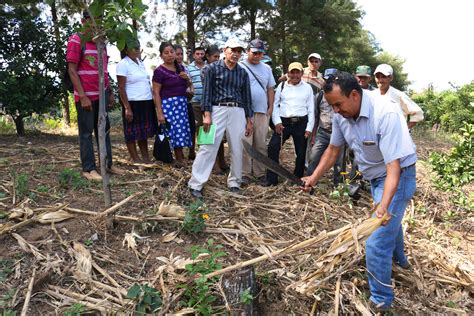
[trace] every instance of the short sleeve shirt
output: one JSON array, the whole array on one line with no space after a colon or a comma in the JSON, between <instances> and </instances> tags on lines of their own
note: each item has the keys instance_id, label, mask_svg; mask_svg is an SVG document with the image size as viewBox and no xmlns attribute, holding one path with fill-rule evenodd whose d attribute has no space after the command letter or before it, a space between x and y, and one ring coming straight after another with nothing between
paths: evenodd
<instances>
[{"instance_id":1,"label":"short sleeve shirt","mask_svg":"<svg viewBox=\"0 0 474 316\"><path fill-rule=\"evenodd\" d=\"M252 64L245 60L239 63L243 66L241 67L246 70L248 74L250 82L251 93L252 99L252 108L254 112L259 113L266 113L268 108L267 90L274 87L276 84L270 67L264 63ZM261 87L263 86L265 90Z\"/></svg>"},{"instance_id":2,"label":"short sleeve shirt","mask_svg":"<svg viewBox=\"0 0 474 316\"><path fill-rule=\"evenodd\" d=\"M330 144L337 146L342 146L346 141L355 154L355 160L365 179L371 180L386 175L386 164L399 159L401 168L409 166L415 163L417 159L415 148L403 116L398 108L400 106L395 102L386 98L378 98L364 91L362 96L361 107L359 117L355 120L352 118L345 118L336 113L333 118L333 125Z\"/></svg>"},{"instance_id":3,"label":"short sleeve shirt","mask_svg":"<svg viewBox=\"0 0 474 316\"><path fill-rule=\"evenodd\" d=\"M68 63L73 63L77 64L77 71L85 94L91 101L95 101L99 99L99 85L98 62L98 52L95 43L91 41L85 43L84 52L82 52L81 37L77 34L73 34L69 39L67 47L66 59ZM109 78L107 69L108 59L106 50L104 47L103 61L105 89L109 87ZM74 94L75 102L78 102L80 98L78 93L75 89Z\"/></svg>"},{"instance_id":4,"label":"short sleeve shirt","mask_svg":"<svg viewBox=\"0 0 474 316\"><path fill-rule=\"evenodd\" d=\"M193 84L194 91L194 95L191 101L196 103L200 103L202 98L202 92L203 88L201 72L201 68L197 67L194 61L188 66L188 70Z\"/></svg>"},{"instance_id":5,"label":"short sleeve shirt","mask_svg":"<svg viewBox=\"0 0 474 316\"><path fill-rule=\"evenodd\" d=\"M160 95L162 99L166 99L171 97L182 96L186 95L187 84L186 80L181 78L178 73L175 72L168 69L162 65L155 69L153 77L153 81L161 84L161 88ZM183 71L185 69L180 69Z\"/></svg>"},{"instance_id":6,"label":"short sleeve shirt","mask_svg":"<svg viewBox=\"0 0 474 316\"><path fill-rule=\"evenodd\" d=\"M141 61L137 59L137 62L135 62L127 56L117 64L117 68L116 70L117 76L121 76L126 77L126 83L125 88L128 100L131 101L143 101L152 99L151 87L150 82L150 77L146 70L145 66Z\"/></svg>"}]
</instances>

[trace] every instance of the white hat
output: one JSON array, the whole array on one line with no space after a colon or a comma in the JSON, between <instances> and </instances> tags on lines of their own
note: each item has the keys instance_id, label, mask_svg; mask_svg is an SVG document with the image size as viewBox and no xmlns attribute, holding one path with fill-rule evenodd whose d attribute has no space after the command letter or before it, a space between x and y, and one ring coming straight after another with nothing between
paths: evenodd
<instances>
[{"instance_id":1,"label":"white hat","mask_svg":"<svg viewBox=\"0 0 474 316\"><path fill-rule=\"evenodd\" d=\"M308 56L308 60L312 57L316 58L320 60L322 60L321 56L317 53L312 53Z\"/></svg>"},{"instance_id":2,"label":"white hat","mask_svg":"<svg viewBox=\"0 0 474 316\"><path fill-rule=\"evenodd\" d=\"M236 38L229 38L226 42L224 47L227 48L236 48L240 47L240 48L244 49L244 45Z\"/></svg>"},{"instance_id":3,"label":"white hat","mask_svg":"<svg viewBox=\"0 0 474 316\"><path fill-rule=\"evenodd\" d=\"M393 69L390 65L386 64L382 64L378 65L374 72L374 75L378 73L381 73L386 76L392 76L393 74Z\"/></svg>"}]
</instances>

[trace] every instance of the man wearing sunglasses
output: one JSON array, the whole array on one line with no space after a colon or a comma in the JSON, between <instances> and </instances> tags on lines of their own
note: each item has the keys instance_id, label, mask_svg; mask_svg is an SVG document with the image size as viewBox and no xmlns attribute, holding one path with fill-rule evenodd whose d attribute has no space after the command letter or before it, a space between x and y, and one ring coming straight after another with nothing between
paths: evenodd
<instances>
[{"instance_id":1,"label":"man wearing sunglasses","mask_svg":"<svg viewBox=\"0 0 474 316\"><path fill-rule=\"evenodd\" d=\"M365 179L370 181L373 200L376 205L374 216L385 219L383 224L368 237L366 244L366 264L371 295L370 303L375 311L380 312L389 310L394 299L394 292L391 279L392 267L393 262L404 268L408 269L410 265L404 253L403 231L401 223L406 207L416 191L416 170L415 165L417 158L414 144L398 104L391 99L378 97L363 90L353 75L345 72L339 72L327 80L323 88L326 99L335 112L330 143L312 176L301 178L305 182L304 191L310 191L313 186L335 162L342 148L346 142L354 152L356 161Z\"/></svg>"},{"instance_id":2,"label":"man wearing sunglasses","mask_svg":"<svg viewBox=\"0 0 474 316\"><path fill-rule=\"evenodd\" d=\"M243 148L241 140L244 136L250 136L253 130L250 83L248 74L238 63L244 49L242 44L236 39L231 38L226 42L224 52L225 59L209 64L203 71L203 92L201 102L201 108L204 113L203 124L203 129L206 133L210 130L211 124L215 124L215 138L213 143L201 145L198 152L192 168L192 176L188 183L191 195L197 198L202 198L202 188L209 178L223 137L225 132L228 141L231 158L231 165L227 183L230 191L236 193L240 192L240 185L242 181L242 164Z\"/></svg>"},{"instance_id":3,"label":"man wearing sunglasses","mask_svg":"<svg viewBox=\"0 0 474 316\"><path fill-rule=\"evenodd\" d=\"M253 122L253 134L244 139L258 151L266 156L267 150L266 137L268 133L269 121L273 111L274 91L275 81L270 67L261 61L265 51L265 46L263 41L259 39L254 39L249 43L247 51L247 58L239 63L247 72L249 76L251 89L252 101L252 109L254 113ZM265 166L251 158L245 150L243 156L243 176L242 178L243 184L248 184L251 180L252 173L259 182L263 183L265 179Z\"/></svg>"}]
</instances>

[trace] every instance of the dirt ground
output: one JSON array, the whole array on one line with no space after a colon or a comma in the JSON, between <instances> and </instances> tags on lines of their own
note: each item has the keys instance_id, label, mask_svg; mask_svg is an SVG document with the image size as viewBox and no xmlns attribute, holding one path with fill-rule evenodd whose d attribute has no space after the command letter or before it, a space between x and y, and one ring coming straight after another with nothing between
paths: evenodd
<instances>
[{"instance_id":1,"label":"dirt ground","mask_svg":"<svg viewBox=\"0 0 474 316\"><path fill-rule=\"evenodd\" d=\"M80 172L78 140L73 129L64 134L33 133L23 137L0 134L0 309L20 313L25 303L29 303L28 315L62 315L78 302L89 302L85 311L91 313L132 314L134 304L125 298L125 292L134 284L152 284L168 302L168 314L182 309L176 286L186 280L184 272L176 268L178 259L190 258L190 248L196 245L203 246L210 237L228 254L219 259L223 267L260 256L310 238L324 231L331 231L364 218L371 205L370 194L365 191L357 202L330 196L329 178L321 183L313 197L284 182L276 187L264 188L255 183L243 188L241 195L226 191L226 176L213 174L204 191L209 217L206 231L200 234L189 234L182 230L182 219L156 216L162 201L185 207L194 201L185 186L190 176L192 161L182 168L158 163L148 166L130 165L119 124L115 125L112 132L114 163L125 171L123 175L111 177L113 204L134 197L114 211L113 227L107 227L107 217L99 217L95 214L105 210L101 183L90 183L84 187L69 178L69 183L61 185L60 178L66 168ZM430 181L432 176L425 160L431 150L447 150L450 144L435 137L418 137L416 141L421 159L418 164L418 191L405 215L406 247L413 270L409 272L394 268L395 299L393 314L472 314L474 310L474 285L473 214L452 204L449 193L435 190ZM258 315L295 315L365 313L369 297L363 251L354 254L342 271L336 270L310 297L298 293L289 286L315 269L315 257L325 250L314 246L295 254L267 260L254 266L257 275L258 291L253 300ZM78 247L89 253L92 280L84 281L78 273ZM35 220L39 215L60 209L73 217L62 222L42 224ZM282 155L283 165L292 170L292 144L288 142ZM222 298L217 301L215 312L227 313L231 309ZM126 236L135 233L136 248L127 247ZM212 291L222 297L217 285Z\"/></svg>"}]
</instances>

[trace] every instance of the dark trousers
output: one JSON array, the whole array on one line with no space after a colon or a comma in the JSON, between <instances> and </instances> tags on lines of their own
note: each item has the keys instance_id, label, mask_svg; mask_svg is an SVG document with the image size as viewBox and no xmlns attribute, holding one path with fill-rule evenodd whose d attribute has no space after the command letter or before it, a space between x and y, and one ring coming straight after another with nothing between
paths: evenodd
<instances>
[{"instance_id":1,"label":"dark trousers","mask_svg":"<svg viewBox=\"0 0 474 316\"><path fill-rule=\"evenodd\" d=\"M319 164L320 161L325 151L330 144L331 132L321 127L319 127L315 138L315 142L310 151L308 162L308 167L306 173L307 177L311 175ZM336 186L344 180L340 173L342 169L344 161L344 147L342 147L339 155L333 167L334 170L333 179L334 186Z\"/></svg>"},{"instance_id":2,"label":"dark trousers","mask_svg":"<svg viewBox=\"0 0 474 316\"><path fill-rule=\"evenodd\" d=\"M88 172L96 170L96 166L93 146L92 133L94 132L98 148L99 148L98 133L98 125L99 101L97 100L92 102L92 110L88 111L84 110L79 102L76 103L77 116L79 133L80 152L80 156L82 168L83 171ZM107 168L112 167L112 156L110 136L109 134L110 130L110 125L108 115L106 115L106 140L107 162Z\"/></svg>"},{"instance_id":3,"label":"dark trousers","mask_svg":"<svg viewBox=\"0 0 474 316\"><path fill-rule=\"evenodd\" d=\"M305 163L305 157L307 145L307 141L304 136L307 123L307 118L292 124L283 122L284 129L281 136L274 131L268 146L268 157L279 163L279 154L282 146L285 142L291 136L293 140L296 154L294 173L297 177L302 177L304 173ZM266 180L269 184L274 184L278 183L278 175L267 169Z\"/></svg>"},{"instance_id":4,"label":"dark trousers","mask_svg":"<svg viewBox=\"0 0 474 316\"><path fill-rule=\"evenodd\" d=\"M190 128L191 135L194 135L196 132L196 122L195 120L193 107L191 102L187 102L187 109L188 117Z\"/></svg>"}]
</instances>

